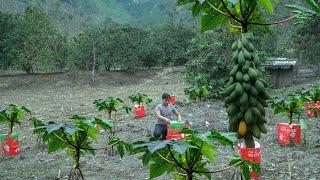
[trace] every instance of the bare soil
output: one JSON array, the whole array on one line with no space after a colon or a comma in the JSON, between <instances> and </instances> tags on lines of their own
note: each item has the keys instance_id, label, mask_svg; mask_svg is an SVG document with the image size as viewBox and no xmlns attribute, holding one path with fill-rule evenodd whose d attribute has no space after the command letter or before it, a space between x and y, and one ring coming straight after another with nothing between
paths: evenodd
<instances>
[{"instance_id":1,"label":"bare soil","mask_svg":"<svg viewBox=\"0 0 320 180\"><path fill-rule=\"evenodd\" d=\"M134 73L130 73L122 71L101 73L97 75L93 83L88 72L75 72L59 74L49 74L0 77L0 104L8 104L12 103L24 105L32 109L33 116L46 120L65 121L75 113L89 117L107 117L102 113L97 111L93 104L93 100L110 96L116 96L124 99L129 103L128 96L139 92L144 92L150 95L154 101L148 108L148 116L139 120L135 119L133 114L127 115L123 113L119 116L120 129L116 134L127 141L144 140L149 138L155 123L151 107L161 102L161 93L168 92L176 95L177 101L184 102L182 107L179 103L178 108L184 119L190 119L194 124L194 128L203 131L214 129L226 133L228 126L228 121L222 101L195 103L191 103L186 100L183 91L186 86L181 77L182 67L153 70L145 70ZM261 165L263 179L304 179L313 180L320 179L320 119L307 120L309 127L304 133L306 141L299 145L291 145L283 148L277 144L277 134L275 128L276 122L286 122L282 116L273 116L272 112L268 109L268 134L263 136L260 141L263 161ZM32 125L25 119L20 127L14 129L20 133L21 155L14 157L7 157L0 154L0 179L56 179L60 171L61 179L66 179L72 165L71 161L64 152L48 154L45 145L39 148L35 147L36 137L32 135ZM149 175L148 168L142 165L137 156L126 156L122 159L118 156L107 156L103 151L99 151L95 156L87 155L81 158L83 172L86 179L148 179ZM214 169L219 169L226 166L233 153L231 149L221 147L221 151L217 155L217 163L209 166ZM213 179L230 179L233 170L213 175ZM293 89L297 89L310 85L304 84L296 87L274 91L275 94L285 95ZM0 133L4 133L8 130L1 124ZM158 179L172 179L172 175L166 175ZM105 135L101 135L102 142L106 139ZM104 144L97 144L97 148Z\"/></svg>"}]
</instances>

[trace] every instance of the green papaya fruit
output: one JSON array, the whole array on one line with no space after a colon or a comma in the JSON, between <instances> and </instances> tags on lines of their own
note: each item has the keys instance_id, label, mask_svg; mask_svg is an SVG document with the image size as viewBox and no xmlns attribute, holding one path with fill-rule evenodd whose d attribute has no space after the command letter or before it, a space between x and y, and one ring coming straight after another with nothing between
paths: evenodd
<instances>
[{"instance_id":1,"label":"green papaya fruit","mask_svg":"<svg viewBox=\"0 0 320 180\"><path fill-rule=\"evenodd\" d=\"M228 95L229 95L233 92L231 91L234 91L236 84L235 82L234 84L232 84L228 86L227 87L225 90L225 94Z\"/></svg>"},{"instance_id":2,"label":"green papaya fruit","mask_svg":"<svg viewBox=\"0 0 320 180\"><path fill-rule=\"evenodd\" d=\"M229 116L234 116L237 112L238 114L238 109L236 105L234 104L230 104L227 108L227 112Z\"/></svg>"},{"instance_id":3,"label":"green papaya fruit","mask_svg":"<svg viewBox=\"0 0 320 180\"><path fill-rule=\"evenodd\" d=\"M260 92L260 96L265 99L270 99L270 97L265 89L264 88L262 92Z\"/></svg>"},{"instance_id":4,"label":"green papaya fruit","mask_svg":"<svg viewBox=\"0 0 320 180\"><path fill-rule=\"evenodd\" d=\"M238 55L238 62L241 66L245 64L245 59L246 61L244 54L245 53L241 50Z\"/></svg>"},{"instance_id":5,"label":"green papaya fruit","mask_svg":"<svg viewBox=\"0 0 320 180\"><path fill-rule=\"evenodd\" d=\"M262 124L263 123L267 123L267 121L265 117L263 116L262 116L257 119L258 121L258 123Z\"/></svg>"},{"instance_id":6,"label":"green papaya fruit","mask_svg":"<svg viewBox=\"0 0 320 180\"><path fill-rule=\"evenodd\" d=\"M243 92L243 94L240 98L239 101L241 105L248 105L249 104L249 100L248 95L246 92Z\"/></svg>"},{"instance_id":7,"label":"green papaya fruit","mask_svg":"<svg viewBox=\"0 0 320 180\"><path fill-rule=\"evenodd\" d=\"M238 62L238 58L239 52L240 51L236 50L233 52L232 59L235 64L239 63Z\"/></svg>"},{"instance_id":8,"label":"green papaya fruit","mask_svg":"<svg viewBox=\"0 0 320 180\"><path fill-rule=\"evenodd\" d=\"M249 42L246 36L247 35L242 35L241 39L243 46L247 48L248 46L249 48Z\"/></svg>"},{"instance_id":9,"label":"green papaya fruit","mask_svg":"<svg viewBox=\"0 0 320 180\"><path fill-rule=\"evenodd\" d=\"M263 97L258 97L258 101L260 102L263 107L268 107L268 103L267 105L266 99L262 98Z\"/></svg>"},{"instance_id":10,"label":"green papaya fruit","mask_svg":"<svg viewBox=\"0 0 320 180\"><path fill-rule=\"evenodd\" d=\"M261 133L259 127L255 124L254 126L253 124L252 131L253 136L257 138L258 139L262 138L261 137Z\"/></svg>"},{"instance_id":11,"label":"green papaya fruit","mask_svg":"<svg viewBox=\"0 0 320 180\"><path fill-rule=\"evenodd\" d=\"M262 116L265 116L265 110L261 103L259 102L258 102L256 107L258 108Z\"/></svg>"},{"instance_id":12,"label":"green papaya fruit","mask_svg":"<svg viewBox=\"0 0 320 180\"><path fill-rule=\"evenodd\" d=\"M237 82L235 87L235 91L237 96L241 96L242 95L244 91L242 85L238 82Z\"/></svg>"},{"instance_id":13,"label":"green papaya fruit","mask_svg":"<svg viewBox=\"0 0 320 180\"><path fill-rule=\"evenodd\" d=\"M244 80L242 81L249 82L250 80L250 78L248 74L244 74L242 79Z\"/></svg>"},{"instance_id":14,"label":"green papaya fruit","mask_svg":"<svg viewBox=\"0 0 320 180\"><path fill-rule=\"evenodd\" d=\"M267 87L268 85L268 83L264 80L266 79L260 78L258 80L263 83L264 87Z\"/></svg>"},{"instance_id":15,"label":"green papaya fruit","mask_svg":"<svg viewBox=\"0 0 320 180\"><path fill-rule=\"evenodd\" d=\"M258 92L263 92L265 89L264 85L261 81L257 80L256 79L255 86Z\"/></svg>"},{"instance_id":16,"label":"green papaya fruit","mask_svg":"<svg viewBox=\"0 0 320 180\"><path fill-rule=\"evenodd\" d=\"M256 106L258 102L256 98L252 96L249 96L249 104L254 107Z\"/></svg>"},{"instance_id":17,"label":"green papaya fruit","mask_svg":"<svg viewBox=\"0 0 320 180\"><path fill-rule=\"evenodd\" d=\"M230 99L231 101L235 101L237 97L237 95L235 91L233 91L230 95Z\"/></svg>"},{"instance_id":18,"label":"green papaya fruit","mask_svg":"<svg viewBox=\"0 0 320 180\"><path fill-rule=\"evenodd\" d=\"M251 124L253 120L253 115L251 109L248 109L245 113L245 118L244 119L247 124Z\"/></svg>"},{"instance_id":19,"label":"green papaya fruit","mask_svg":"<svg viewBox=\"0 0 320 180\"><path fill-rule=\"evenodd\" d=\"M250 75L250 79L255 80L257 79L258 75L258 71L251 67L249 67L248 72L249 77Z\"/></svg>"},{"instance_id":20,"label":"green papaya fruit","mask_svg":"<svg viewBox=\"0 0 320 180\"><path fill-rule=\"evenodd\" d=\"M241 82L243 78L243 73L240 71L239 70L236 74L236 80L239 82Z\"/></svg>"},{"instance_id":21,"label":"green papaya fruit","mask_svg":"<svg viewBox=\"0 0 320 180\"><path fill-rule=\"evenodd\" d=\"M261 132L262 133L266 134L267 132L267 130L264 124L258 124L258 126Z\"/></svg>"},{"instance_id":22,"label":"green papaya fruit","mask_svg":"<svg viewBox=\"0 0 320 180\"><path fill-rule=\"evenodd\" d=\"M254 97L258 96L259 93L258 92L254 86L251 86L250 91L251 95L256 96Z\"/></svg>"},{"instance_id":23,"label":"green papaya fruit","mask_svg":"<svg viewBox=\"0 0 320 180\"><path fill-rule=\"evenodd\" d=\"M246 60L251 60L251 54L245 49L243 49L243 53Z\"/></svg>"},{"instance_id":24,"label":"green papaya fruit","mask_svg":"<svg viewBox=\"0 0 320 180\"><path fill-rule=\"evenodd\" d=\"M239 123L243 116L244 115L240 112L230 118L230 124L231 124L235 125Z\"/></svg>"},{"instance_id":25,"label":"green papaya fruit","mask_svg":"<svg viewBox=\"0 0 320 180\"><path fill-rule=\"evenodd\" d=\"M226 85L228 86L234 83L234 78L233 77L229 77L229 79Z\"/></svg>"},{"instance_id":26,"label":"green papaya fruit","mask_svg":"<svg viewBox=\"0 0 320 180\"><path fill-rule=\"evenodd\" d=\"M243 67L242 66L242 71L245 73L247 73L251 63L250 61L246 61Z\"/></svg>"},{"instance_id":27,"label":"green papaya fruit","mask_svg":"<svg viewBox=\"0 0 320 180\"><path fill-rule=\"evenodd\" d=\"M238 42L237 46L238 50L241 50L243 47L243 45L241 41L239 39Z\"/></svg>"},{"instance_id":28,"label":"green papaya fruit","mask_svg":"<svg viewBox=\"0 0 320 180\"><path fill-rule=\"evenodd\" d=\"M256 107L252 107L251 110L253 115L257 117L258 118L262 117L261 116L261 114L258 108Z\"/></svg>"},{"instance_id":29,"label":"green papaya fruit","mask_svg":"<svg viewBox=\"0 0 320 180\"><path fill-rule=\"evenodd\" d=\"M242 85L244 89L248 92L250 92L250 90L252 86L250 84L243 82L242 81Z\"/></svg>"},{"instance_id":30,"label":"green papaya fruit","mask_svg":"<svg viewBox=\"0 0 320 180\"><path fill-rule=\"evenodd\" d=\"M231 71L230 72L230 76L235 76L239 68L239 65L235 65Z\"/></svg>"},{"instance_id":31,"label":"green papaya fruit","mask_svg":"<svg viewBox=\"0 0 320 180\"><path fill-rule=\"evenodd\" d=\"M238 47L238 41L235 41L232 45L231 49L232 47L232 51L236 51Z\"/></svg>"},{"instance_id":32,"label":"green papaya fruit","mask_svg":"<svg viewBox=\"0 0 320 180\"><path fill-rule=\"evenodd\" d=\"M228 103L232 102L230 96L227 96L224 100L225 104L230 104Z\"/></svg>"},{"instance_id":33,"label":"green papaya fruit","mask_svg":"<svg viewBox=\"0 0 320 180\"><path fill-rule=\"evenodd\" d=\"M245 113L249 108L249 107L246 103L245 105L241 105L240 107L240 111L243 113Z\"/></svg>"},{"instance_id":34,"label":"green papaya fruit","mask_svg":"<svg viewBox=\"0 0 320 180\"><path fill-rule=\"evenodd\" d=\"M251 43L249 43L248 51L249 50L252 54L255 50L254 45Z\"/></svg>"}]
</instances>

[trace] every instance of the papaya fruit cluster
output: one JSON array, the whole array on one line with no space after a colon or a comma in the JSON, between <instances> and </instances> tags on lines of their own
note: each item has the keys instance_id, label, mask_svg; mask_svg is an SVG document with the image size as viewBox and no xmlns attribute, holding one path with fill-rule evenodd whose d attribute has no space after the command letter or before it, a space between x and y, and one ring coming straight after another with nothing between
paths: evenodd
<instances>
[{"instance_id":1,"label":"papaya fruit cluster","mask_svg":"<svg viewBox=\"0 0 320 180\"><path fill-rule=\"evenodd\" d=\"M232 58L235 64L232 70L231 69L229 80L226 87L225 94L226 95L225 102L226 107L229 118L229 131L237 133L237 138L240 139L252 135L258 139L260 139L262 133L267 133L267 130L265 126L266 121L265 114L265 108L267 105L266 101L269 97L266 90L267 83L262 77L262 73L255 67L255 48L251 42L253 39L253 34L242 34L240 39L233 43L232 48L233 53Z\"/></svg>"}]
</instances>

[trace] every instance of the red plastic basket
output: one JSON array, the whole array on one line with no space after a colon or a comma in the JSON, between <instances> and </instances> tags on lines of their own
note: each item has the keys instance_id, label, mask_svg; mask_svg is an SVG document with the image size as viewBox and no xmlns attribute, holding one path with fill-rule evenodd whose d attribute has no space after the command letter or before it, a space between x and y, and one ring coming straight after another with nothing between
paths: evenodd
<instances>
[{"instance_id":1,"label":"red plastic basket","mask_svg":"<svg viewBox=\"0 0 320 180\"><path fill-rule=\"evenodd\" d=\"M8 156L15 156L19 154L20 152L19 141L14 139L11 135L12 134L7 134L7 138L6 141L1 143L1 147L2 153Z\"/></svg>"},{"instance_id":2,"label":"red plastic basket","mask_svg":"<svg viewBox=\"0 0 320 180\"><path fill-rule=\"evenodd\" d=\"M145 113L144 105L135 105L134 107L135 117L138 118L142 118L146 116L146 111Z\"/></svg>"},{"instance_id":3,"label":"red plastic basket","mask_svg":"<svg viewBox=\"0 0 320 180\"><path fill-rule=\"evenodd\" d=\"M188 136L189 136L189 134L181 133L180 133L183 128L188 128L188 125L187 124L183 126L178 128L174 127L173 127L168 124L167 127L167 134L166 139L169 140L178 140L183 139Z\"/></svg>"},{"instance_id":4,"label":"red plastic basket","mask_svg":"<svg viewBox=\"0 0 320 180\"><path fill-rule=\"evenodd\" d=\"M169 104L173 105L174 103L175 105L175 96L171 95L173 96L170 96L169 100Z\"/></svg>"},{"instance_id":5,"label":"red plastic basket","mask_svg":"<svg viewBox=\"0 0 320 180\"><path fill-rule=\"evenodd\" d=\"M301 125L297 124L290 125L287 123L278 123L277 126L278 140L278 144L282 145L286 145L290 143L290 141L292 141L297 144L300 144L301 142Z\"/></svg>"}]
</instances>

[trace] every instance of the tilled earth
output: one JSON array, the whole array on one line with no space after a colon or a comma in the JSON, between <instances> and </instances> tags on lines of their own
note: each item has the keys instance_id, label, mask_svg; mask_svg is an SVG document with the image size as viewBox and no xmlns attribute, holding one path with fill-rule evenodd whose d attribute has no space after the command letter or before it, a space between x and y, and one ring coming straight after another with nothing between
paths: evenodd
<instances>
[{"instance_id":1,"label":"tilled earth","mask_svg":"<svg viewBox=\"0 0 320 180\"><path fill-rule=\"evenodd\" d=\"M27 106L32 109L33 116L47 120L65 121L75 113L89 117L107 117L97 110L92 103L95 99L117 96L127 100L129 95L139 92L150 94L154 101L148 108L148 116L138 121L132 114L128 115L123 114L119 116L119 129L117 135L127 141L145 140L149 138L155 123L152 109L160 100L161 94L165 91L176 95L179 102L177 107L182 114L183 118L191 120L194 124L194 128L200 131L214 130L226 132L228 127L228 122L222 101L194 103L186 102L183 91L185 85L181 78L182 68L173 68L161 70L151 70L130 74L123 72L113 72L100 74L93 83L87 73L75 73L48 75L0 77L0 103L5 104L13 103ZM268 134L263 136L260 141L263 161L261 165L263 179L320 179L320 119L312 119L307 121L308 129L303 132L303 142L299 145L290 145L286 147L282 147L277 144L277 135L275 128L277 122L286 122L282 116L273 116L269 109L267 114L268 124ZM62 179L66 179L69 171L72 167L71 161L64 152L48 154L45 146L35 147L36 137L32 135L32 125L25 119L21 126L14 129L20 133L21 149L21 155L11 158L0 155L0 179L57 179L59 172ZM109 156L99 150L95 156L87 155L81 159L83 172L86 179L149 179L148 167L143 166L137 156L126 156L122 159L118 156ZM222 147L217 154L217 162L209 167L215 169L220 169L226 166L233 153L230 148ZM212 179L230 179L233 171L233 170L213 175ZM172 175L165 175L157 179L172 179ZM106 141L106 136L101 134L101 143ZM0 132L5 134L6 130L1 124ZM276 91L280 94L285 91ZM103 146L103 143L95 146Z\"/></svg>"}]
</instances>

